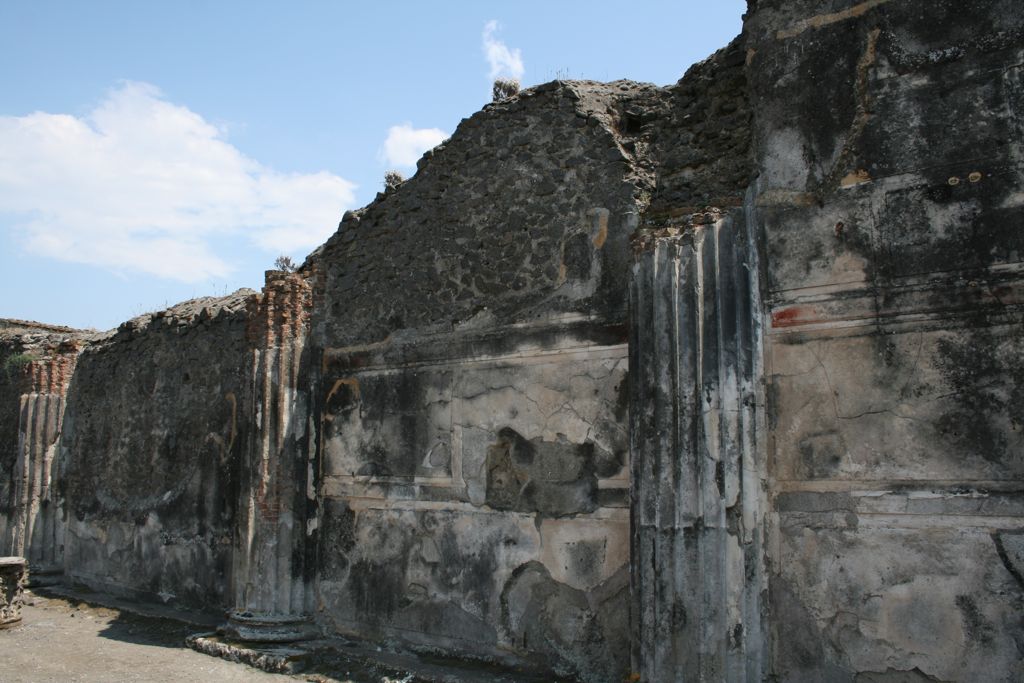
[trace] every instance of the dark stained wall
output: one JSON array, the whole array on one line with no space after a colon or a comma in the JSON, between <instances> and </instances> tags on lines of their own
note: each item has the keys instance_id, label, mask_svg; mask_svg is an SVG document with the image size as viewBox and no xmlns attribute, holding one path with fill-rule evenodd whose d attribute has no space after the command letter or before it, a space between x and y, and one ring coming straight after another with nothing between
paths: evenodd
<instances>
[{"instance_id":1,"label":"dark stained wall","mask_svg":"<svg viewBox=\"0 0 1024 683\"><path fill-rule=\"evenodd\" d=\"M555 82L485 108L460 124L452 139L425 155L415 176L362 211L348 213L337 232L314 258L323 272L323 307L315 313L314 330L325 347L380 341L399 329L447 331L470 322L487 326L531 320L564 313L598 315L615 321L624 319L624 271L627 239L636 223L637 188L634 165L608 123L617 85ZM628 93L633 84L623 83L620 88Z\"/></svg>"},{"instance_id":2,"label":"dark stained wall","mask_svg":"<svg viewBox=\"0 0 1024 683\"><path fill-rule=\"evenodd\" d=\"M1020 680L1024 587L1021 583L1024 447L1021 385L1024 355L1021 333L1024 159L1021 150L1024 91L1024 15L1020 3L1005 1L761 2L746 23L758 172L756 214L763 247L767 304L766 366L771 444L768 454L776 512L771 580L773 671L783 680L894 680L901 675L933 680Z\"/></svg>"},{"instance_id":3,"label":"dark stained wall","mask_svg":"<svg viewBox=\"0 0 1024 683\"><path fill-rule=\"evenodd\" d=\"M417 174L361 211L347 213L337 232L306 264L318 282L310 340L322 359L315 384L321 483L319 602L325 620L342 631L499 659L510 657L595 681L628 676L628 507L626 312L629 239L644 215L670 218L678 203L739 205L750 177L749 116L740 40L694 68L669 89L636 83L552 82L491 105L462 122L451 139L422 158Z\"/></svg>"},{"instance_id":4,"label":"dark stained wall","mask_svg":"<svg viewBox=\"0 0 1024 683\"><path fill-rule=\"evenodd\" d=\"M638 89L655 93L651 85L554 82L485 108L462 123L451 139L421 160L419 173L360 212L347 215L338 232L312 260L321 278L323 306L314 309L312 340L321 356L317 414L322 497L318 581L322 619L343 632L519 663L595 680L628 675L628 535L625 380L625 265L629 259L628 237L637 225L647 171L617 127L623 105Z\"/></svg>"},{"instance_id":5,"label":"dark stained wall","mask_svg":"<svg viewBox=\"0 0 1024 683\"><path fill-rule=\"evenodd\" d=\"M62 485L67 523L65 559L68 578L108 591L213 609L230 606L231 550L237 504L238 454L249 434L243 416L246 385L245 294L221 299L198 300L124 324L115 334L83 351L67 403L67 412L61 444Z\"/></svg>"},{"instance_id":6,"label":"dark stained wall","mask_svg":"<svg viewBox=\"0 0 1024 683\"><path fill-rule=\"evenodd\" d=\"M11 553L9 533L8 529L12 523L15 510L15 484L20 404L20 399L27 377L27 369L22 362L23 346L20 340L3 340L0 352L0 442L6 446L0 451L0 545L0 549L5 555Z\"/></svg>"}]
</instances>

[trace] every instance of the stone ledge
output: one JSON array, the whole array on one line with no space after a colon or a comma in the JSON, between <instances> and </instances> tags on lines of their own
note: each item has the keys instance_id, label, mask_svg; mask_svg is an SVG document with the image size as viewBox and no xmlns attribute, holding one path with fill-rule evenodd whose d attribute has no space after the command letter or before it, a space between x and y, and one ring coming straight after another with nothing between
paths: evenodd
<instances>
[{"instance_id":1,"label":"stone ledge","mask_svg":"<svg viewBox=\"0 0 1024 683\"><path fill-rule=\"evenodd\" d=\"M219 633L207 632L187 636L185 644L197 652L244 664L272 673L301 674L303 679L313 681L362 680L428 683L447 683L451 681L462 683L568 683L572 680L538 672L512 668L482 661L454 660L439 655L421 654L394 649L391 645L357 641L336 637L285 644L264 643L236 640Z\"/></svg>"},{"instance_id":2,"label":"stone ledge","mask_svg":"<svg viewBox=\"0 0 1024 683\"><path fill-rule=\"evenodd\" d=\"M281 673L290 674L300 672L306 668L312 653L304 649L284 646L231 641L214 633L202 633L188 636L185 642L192 649L201 653L252 666L271 673Z\"/></svg>"}]
</instances>

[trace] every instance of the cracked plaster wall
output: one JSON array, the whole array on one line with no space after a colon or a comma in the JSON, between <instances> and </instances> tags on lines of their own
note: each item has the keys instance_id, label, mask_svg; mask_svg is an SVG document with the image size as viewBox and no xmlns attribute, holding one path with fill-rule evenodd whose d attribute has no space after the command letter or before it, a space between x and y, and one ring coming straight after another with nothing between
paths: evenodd
<instances>
[{"instance_id":1,"label":"cracked plaster wall","mask_svg":"<svg viewBox=\"0 0 1024 683\"><path fill-rule=\"evenodd\" d=\"M628 472L625 416L626 349L620 329L581 324L518 330L514 346L503 334L463 334L456 344L448 335L369 351L327 351L320 428L323 509L318 524L317 599L322 620L338 631L512 663L532 661L532 666L600 681L616 675L628 666Z\"/></svg>"},{"instance_id":2,"label":"cracked plaster wall","mask_svg":"<svg viewBox=\"0 0 1024 683\"><path fill-rule=\"evenodd\" d=\"M758 1L746 22L758 173L756 211L764 253L764 285L767 302L766 371L770 442L767 454L775 516L769 530L772 671L782 680L1021 680L1024 633L1020 556L1015 554L1024 525L1020 484L1024 468L1021 319L1022 125L1024 18L1019 3L994 1L921 3L899 0L822 3Z\"/></svg>"}]
</instances>

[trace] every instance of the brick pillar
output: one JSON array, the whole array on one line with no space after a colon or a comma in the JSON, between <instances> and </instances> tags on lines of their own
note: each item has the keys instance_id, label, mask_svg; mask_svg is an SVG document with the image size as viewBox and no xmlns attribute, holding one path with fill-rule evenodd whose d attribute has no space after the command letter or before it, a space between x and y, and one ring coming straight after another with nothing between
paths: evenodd
<instances>
[{"instance_id":1,"label":"brick pillar","mask_svg":"<svg viewBox=\"0 0 1024 683\"><path fill-rule=\"evenodd\" d=\"M630 407L633 634L633 667L644 682L762 680L764 654L761 595L764 585L762 524L763 495L758 428L761 363L757 342L756 263L740 210L735 217L712 212L691 216L680 226L638 232L634 239L635 255L630 291Z\"/></svg>"},{"instance_id":2,"label":"brick pillar","mask_svg":"<svg viewBox=\"0 0 1024 683\"><path fill-rule=\"evenodd\" d=\"M242 457L240 485L241 489L234 564L234 606L224 630L231 637L242 640L276 642L299 640L315 634L309 613L304 569L301 565L305 556L309 419L307 373L303 372L309 316L312 304L311 286L300 274L268 271L265 288L250 302L248 335L251 344L249 373L251 388L247 402L255 434Z\"/></svg>"}]
</instances>

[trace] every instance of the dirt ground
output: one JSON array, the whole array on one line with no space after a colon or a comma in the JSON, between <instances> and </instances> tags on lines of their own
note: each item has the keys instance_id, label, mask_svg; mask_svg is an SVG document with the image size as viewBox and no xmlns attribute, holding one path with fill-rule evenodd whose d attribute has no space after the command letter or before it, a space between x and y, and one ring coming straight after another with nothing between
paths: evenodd
<instances>
[{"instance_id":1,"label":"dirt ground","mask_svg":"<svg viewBox=\"0 0 1024 683\"><path fill-rule=\"evenodd\" d=\"M381 648L349 645L312 657L306 670L294 675L276 674L190 650L184 643L188 635L212 631L212 624L189 623L186 617L169 610L124 603L108 596L79 591L49 592L44 595L27 593L21 626L0 630L0 683L94 682L99 683L234 682L317 683L556 683L557 678L496 670L485 666L453 662L427 661L414 656L391 653ZM117 605L126 609L99 605Z\"/></svg>"},{"instance_id":2,"label":"dirt ground","mask_svg":"<svg viewBox=\"0 0 1024 683\"><path fill-rule=\"evenodd\" d=\"M183 681L188 682L265 682L288 683L301 679L268 673L246 666L194 652L184 646L184 638L197 630L194 626L168 619L143 617L113 609L92 606L73 600L32 596L24 609L21 626L0 631L0 679L7 683L79 682L102 683Z\"/></svg>"}]
</instances>

